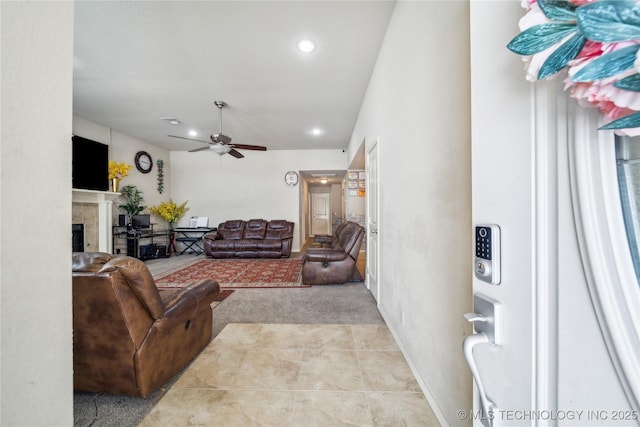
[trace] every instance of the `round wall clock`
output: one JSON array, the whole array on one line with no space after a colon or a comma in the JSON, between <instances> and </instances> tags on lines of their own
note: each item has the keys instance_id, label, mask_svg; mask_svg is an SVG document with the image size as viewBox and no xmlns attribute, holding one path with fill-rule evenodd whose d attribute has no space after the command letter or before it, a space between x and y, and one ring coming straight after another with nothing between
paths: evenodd
<instances>
[{"instance_id":1,"label":"round wall clock","mask_svg":"<svg viewBox=\"0 0 640 427\"><path fill-rule=\"evenodd\" d=\"M145 151L138 151L135 156L135 165L138 170L142 173L148 173L151 171L153 164L150 154Z\"/></svg>"},{"instance_id":2,"label":"round wall clock","mask_svg":"<svg viewBox=\"0 0 640 427\"><path fill-rule=\"evenodd\" d=\"M293 186L297 185L299 178L298 174L294 171L288 171L285 175L285 181L289 186Z\"/></svg>"}]
</instances>

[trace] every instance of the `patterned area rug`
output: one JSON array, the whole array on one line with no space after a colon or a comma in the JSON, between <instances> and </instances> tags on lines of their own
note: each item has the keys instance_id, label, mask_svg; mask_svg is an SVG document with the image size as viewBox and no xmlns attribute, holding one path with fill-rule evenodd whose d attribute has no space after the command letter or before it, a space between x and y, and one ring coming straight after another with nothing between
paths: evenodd
<instances>
[{"instance_id":1,"label":"patterned area rug","mask_svg":"<svg viewBox=\"0 0 640 427\"><path fill-rule=\"evenodd\" d=\"M199 280L211 278L219 282L221 288L258 288L281 287L309 287L302 284L301 275L301 259L236 259L230 260L204 259L182 269L159 276L155 280L159 287L173 287Z\"/></svg>"}]
</instances>

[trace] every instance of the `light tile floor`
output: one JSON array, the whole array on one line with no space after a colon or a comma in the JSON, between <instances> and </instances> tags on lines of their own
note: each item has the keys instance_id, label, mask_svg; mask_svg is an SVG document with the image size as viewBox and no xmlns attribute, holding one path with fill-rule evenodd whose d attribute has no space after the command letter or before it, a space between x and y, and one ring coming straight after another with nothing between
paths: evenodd
<instances>
[{"instance_id":1,"label":"light tile floor","mask_svg":"<svg viewBox=\"0 0 640 427\"><path fill-rule=\"evenodd\" d=\"M299 325L277 324L229 324L197 358L139 426L223 426L227 427L268 426L286 427L311 426L323 427L352 426L440 426L386 325Z\"/></svg>"}]
</instances>

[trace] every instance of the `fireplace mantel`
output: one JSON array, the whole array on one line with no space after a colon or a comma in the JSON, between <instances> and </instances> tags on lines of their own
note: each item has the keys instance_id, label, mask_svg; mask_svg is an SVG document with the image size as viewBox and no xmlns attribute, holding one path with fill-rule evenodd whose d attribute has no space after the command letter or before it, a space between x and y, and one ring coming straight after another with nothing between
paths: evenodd
<instances>
[{"instance_id":1,"label":"fireplace mantel","mask_svg":"<svg viewBox=\"0 0 640 427\"><path fill-rule=\"evenodd\" d=\"M73 188L72 191L72 201L80 203L98 203L104 201L112 201L118 198L122 194L115 192L78 189Z\"/></svg>"},{"instance_id":2,"label":"fireplace mantel","mask_svg":"<svg viewBox=\"0 0 640 427\"><path fill-rule=\"evenodd\" d=\"M112 229L113 201L119 197L121 193L79 189L72 189L72 203L93 203L98 205L98 251L103 252L112 253Z\"/></svg>"}]
</instances>

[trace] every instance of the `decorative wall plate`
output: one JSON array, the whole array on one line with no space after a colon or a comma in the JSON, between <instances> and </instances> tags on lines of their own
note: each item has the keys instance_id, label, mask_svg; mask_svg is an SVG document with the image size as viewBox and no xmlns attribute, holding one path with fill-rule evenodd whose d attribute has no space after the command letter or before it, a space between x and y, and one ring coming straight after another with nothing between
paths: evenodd
<instances>
[{"instance_id":1,"label":"decorative wall plate","mask_svg":"<svg viewBox=\"0 0 640 427\"><path fill-rule=\"evenodd\" d=\"M290 186L294 186L298 184L299 178L298 174L294 171L288 171L285 175L285 182Z\"/></svg>"}]
</instances>

